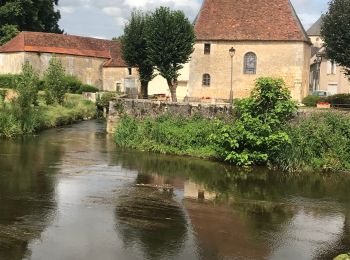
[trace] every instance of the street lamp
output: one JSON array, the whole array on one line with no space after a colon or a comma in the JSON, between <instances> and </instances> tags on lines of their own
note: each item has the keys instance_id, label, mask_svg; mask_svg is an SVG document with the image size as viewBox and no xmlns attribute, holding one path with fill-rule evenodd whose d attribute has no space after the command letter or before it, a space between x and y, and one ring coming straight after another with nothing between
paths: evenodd
<instances>
[{"instance_id":1,"label":"street lamp","mask_svg":"<svg viewBox=\"0 0 350 260\"><path fill-rule=\"evenodd\" d=\"M233 103L233 58L235 54L236 51L234 47L232 47L229 49L229 53L231 58L231 80L230 97L230 104L232 107Z\"/></svg>"}]
</instances>

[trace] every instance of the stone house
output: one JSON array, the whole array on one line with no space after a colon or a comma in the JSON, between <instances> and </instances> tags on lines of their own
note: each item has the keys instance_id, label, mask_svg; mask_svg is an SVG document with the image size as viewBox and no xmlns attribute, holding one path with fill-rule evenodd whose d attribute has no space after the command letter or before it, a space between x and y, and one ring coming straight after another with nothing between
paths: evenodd
<instances>
[{"instance_id":1,"label":"stone house","mask_svg":"<svg viewBox=\"0 0 350 260\"><path fill-rule=\"evenodd\" d=\"M307 32L310 38L313 45L312 48L312 52L310 62L310 90L311 92L320 90L325 91L330 95L348 93L350 93L350 83L349 78L344 72L343 68L332 61L327 59L324 54L325 54L324 42L321 37L322 15L309 29Z\"/></svg>"},{"instance_id":2,"label":"stone house","mask_svg":"<svg viewBox=\"0 0 350 260\"><path fill-rule=\"evenodd\" d=\"M197 17L194 24L197 41L195 45L195 49L190 62L190 69L188 85L188 97L208 97L216 99L229 99L231 87L231 58L228 50L234 46L235 54L232 59L233 85L233 98L241 98L249 95L257 78L263 76L269 76L280 77L284 79L295 100L300 101L308 94L309 73L310 41L294 9L289 0L219 0L205 0Z\"/></svg>"},{"instance_id":3,"label":"stone house","mask_svg":"<svg viewBox=\"0 0 350 260\"><path fill-rule=\"evenodd\" d=\"M6 44L0 47L0 74L17 74L21 72L23 63L28 60L41 77L48 67L50 59L54 56L61 60L67 74L74 75L84 83L95 86L104 91L115 91L119 88L122 92L126 87L137 84L137 79L136 70L132 68L128 68L121 57L121 47L119 42L85 37L58 34L35 32L22 32Z\"/></svg>"}]
</instances>

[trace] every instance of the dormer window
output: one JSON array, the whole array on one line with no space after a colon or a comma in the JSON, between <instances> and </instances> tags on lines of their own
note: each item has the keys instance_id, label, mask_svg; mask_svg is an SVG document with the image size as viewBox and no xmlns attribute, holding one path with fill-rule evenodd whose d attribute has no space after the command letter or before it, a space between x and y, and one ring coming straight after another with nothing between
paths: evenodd
<instances>
[{"instance_id":1,"label":"dormer window","mask_svg":"<svg viewBox=\"0 0 350 260\"><path fill-rule=\"evenodd\" d=\"M205 43L204 46L204 53L205 55L209 55L211 51L211 44L209 43Z\"/></svg>"}]
</instances>

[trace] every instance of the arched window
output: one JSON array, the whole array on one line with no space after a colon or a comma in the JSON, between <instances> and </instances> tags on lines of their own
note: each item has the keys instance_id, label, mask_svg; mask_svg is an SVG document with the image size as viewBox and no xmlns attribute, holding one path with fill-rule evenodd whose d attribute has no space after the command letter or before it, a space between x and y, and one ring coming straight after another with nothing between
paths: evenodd
<instances>
[{"instance_id":1,"label":"arched window","mask_svg":"<svg viewBox=\"0 0 350 260\"><path fill-rule=\"evenodd\" d=\"M203 86L209 87L211 83L211 78L210 74L203 74L203 77L202 82Z\"/></svg>"},{"instance_id":2,"label":"arched window","mask_svg":"<svg viewBox=\"0 0 350 260\"><path fill-rule=\"evenodd\" d=\"M245 54L244 59L244 74L256 74L257 66L257 58L256 54L252 52L249 52Z\"/></svg>"}]
</instances>

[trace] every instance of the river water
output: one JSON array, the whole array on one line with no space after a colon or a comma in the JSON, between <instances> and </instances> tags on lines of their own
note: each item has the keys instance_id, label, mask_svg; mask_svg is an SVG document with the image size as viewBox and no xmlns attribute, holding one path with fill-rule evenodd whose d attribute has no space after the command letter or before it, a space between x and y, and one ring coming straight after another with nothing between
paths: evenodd
<instances>
[{"instance_id":1,"label":"river water","mask_svg":"<svg viewBox=\"0 0 350 260\"><path fill-rule=\"evenodd\" d=\"M184 259L331 259L336 255L350 250L350 178L345 176L328 176L316 174L288 175L263 169L247 170L238 170L223 164L190 158L174 157L116 149L111 137L106 135L103 123L91 121L64 128L45 131L38 136L15 140L0 140L0 260L30 259L37 260L83 260Z\"/></svg>"}]
</instances>

